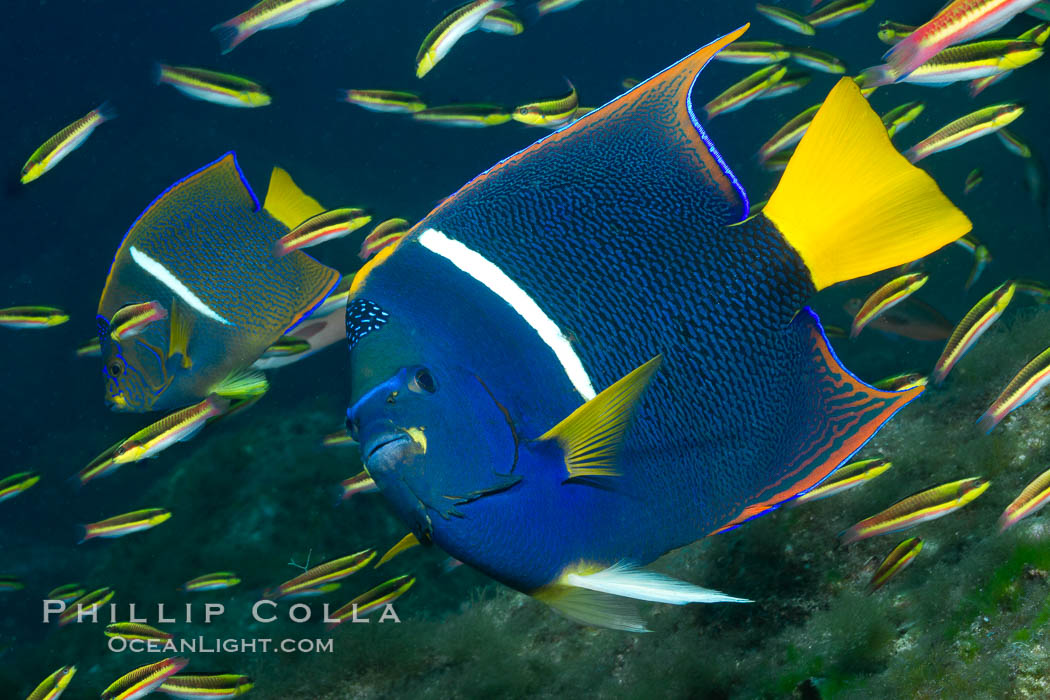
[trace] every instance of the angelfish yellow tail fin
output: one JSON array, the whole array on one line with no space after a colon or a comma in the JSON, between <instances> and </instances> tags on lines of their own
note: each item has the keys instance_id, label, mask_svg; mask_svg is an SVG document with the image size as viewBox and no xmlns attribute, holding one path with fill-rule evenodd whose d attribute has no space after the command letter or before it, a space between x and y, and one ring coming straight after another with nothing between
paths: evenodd
<instances>
[{"instance_id":1,"label":"angelfish yellow tail fin","mask_svg":"<svg viewBox=\"0 0 1050 700\"><path fill-rule=\"evenodd\" d=\"M306 220L324 211L324 207L313 198L303 192L286 171L279 167L274 167L263 208L289 229L293 229Z\"/></svg>"},{"instance_id":2,"label":"angelfish yellow tail fin","mask_svg":"<svg viewBox=\"0 0 1050 700\"><path fill-rule=\"evenodd\" d=\"M763 211L805 261L817 290L842 281L852 279L918 259L961 237L972 228L970 220L948 200L930 176L907 161L891 143L884 126L850 78L843 78L830 93L793 155L774 194Z\"/></svg>"}]
</instances>

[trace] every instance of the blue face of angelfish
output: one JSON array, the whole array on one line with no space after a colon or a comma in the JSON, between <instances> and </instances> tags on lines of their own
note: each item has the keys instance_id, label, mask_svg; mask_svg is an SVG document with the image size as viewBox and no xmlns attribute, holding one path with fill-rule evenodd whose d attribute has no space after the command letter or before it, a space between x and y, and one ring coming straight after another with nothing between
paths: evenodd
<instances>
[{"instance_id":1,"label":"blue face of angelfish","mask_svg":"<svg viewBox=\"0 0 1050 700\"><path fill-rule=\"evenodd\" d=\"M352 346L351 362L352 396L347 415L348 429L361 446L362 461L382 492L421 541L435 540L446 548L461 536L456 530L468 524L474 502L513 486L519 478L513 474L517 455L517 438L506 414L489 393L482 379L466 368L447 362L417 343L423 342L396 319L365 315L357 326L352 318L355 302L351 302L347 332Z\"/></svg>"}]
</instances>

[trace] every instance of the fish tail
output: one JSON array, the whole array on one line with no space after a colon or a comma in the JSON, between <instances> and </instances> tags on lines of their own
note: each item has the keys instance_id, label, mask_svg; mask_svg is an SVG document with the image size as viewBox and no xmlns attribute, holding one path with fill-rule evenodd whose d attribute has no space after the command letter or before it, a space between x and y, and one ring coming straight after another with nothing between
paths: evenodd
<instances>
[{"instance_id":1,"label":"fish tail","mask_svg":"<svg viewBox=\"0 0 1050 700\"><path fill-rule=\"evenodd\" d=\"M250 36L254 32L242 30L240 17L239 16L211 28L211 31L215 34L220 46L221 53L224 55L229 53Z\"/></svg>"},{"instance_id":2,"label":"fish tail","mask_svg":"<svg viewBox=\"0 0 1050 700\"><path fill-rule=\"evenodd\" d=\"M742 502L746 505L714 533L724 532L782 505L816 487L861 448L898 411L921 394L925 387L915 387L902 391L882 391L864 383L842 366L831 347L815 314L808 308L803 308L785 330L785 351L791 362L790 374L797 383L792 394L793 405L784 407L784 414L790 417L784 428L778 454L773 461L777 466L776 479L761 480Z\"/></svg>"},{"instance_id":3,"label":"fish tail","mask_svg":"<svg viewBox=\"0 0 1050 700\"><path fill-rule=\"evenodd\" d=\"M896 77L891 68L884 64L870 67L861 72L859 76L859 88L864 89L878 87L894 83L896 79Z\"/></svg>"},{"instance_id":4,"label":"fish tail","mask_svg":"<svg viewBox=\"0 0 1050 700\"><path fill-rule=\"evenodd\" d=\"M829 94L793 155L778 186L763 211L806 264L817 289L907 263L931 253L967 233L973 227L968 218L951 203L928 174L906 162L891 142L886 129L851 78L843 78Z\"/></svg>"},{"instance_id":5,"label":"fish tail","mask_svg":"<svg viewBox=\"0 0 1050 700\"><path fill-rule=\"evenodd\" d=\"M118 116L116 109L112 105L108 100L99 105L95 110L101 122L112 120Z\"/></svg>"},{"instance_id":6,"label":"fish tail","mask_svg":"<svg viewBox=\"0 0 1050 700\"><path fill-rule=\"evenodd\" d=\"M883 59L898 76L897 80L904 78L934 55L937 51L931 52L924 49L917 31L900 41L889 49L883 54Z\"/></svg>"}]
</instances>

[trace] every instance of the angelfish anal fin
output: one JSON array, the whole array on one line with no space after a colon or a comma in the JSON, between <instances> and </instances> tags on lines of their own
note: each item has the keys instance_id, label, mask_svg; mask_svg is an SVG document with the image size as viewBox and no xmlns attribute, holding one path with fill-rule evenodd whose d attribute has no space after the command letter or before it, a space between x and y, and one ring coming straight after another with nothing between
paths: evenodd
<instances>
[{"instance_id":1,"label":"angelfish anal fin","mask_svg":"<svg viewBox=\"0 0 1050 700\"><path fill-rule=\"evenodd\" d=\"M541 436L538 441L554 441L562 449L567 479L601 476L618 476L616 465L618 454L638 402L662 361L662 356L658 355L625 376L590 400Z\"/></svg>"}]
</instances>

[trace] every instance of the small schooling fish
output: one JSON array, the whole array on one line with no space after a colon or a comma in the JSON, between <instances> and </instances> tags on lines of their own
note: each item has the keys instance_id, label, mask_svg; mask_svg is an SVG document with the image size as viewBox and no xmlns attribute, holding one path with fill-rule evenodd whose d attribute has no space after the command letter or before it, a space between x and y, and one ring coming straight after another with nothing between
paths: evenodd
<instances>
[{"instance_id":1,"label":"small schooling fish","mask_svg":"<svg viewBox=\"0 0 1050 700\"><path fill-rule=\"evenodd\" d=\"M914 561L923 548L923 541L917 537L913 537L900 542L886 557L879 566L869 582L869 593L875 592Z\"/></svg>"},{"instance_id":2,"label":"small schooling fish","mask_svg":"<svg viewBox=\"0 0 1050 700\"><path fill-rule=\"evenodd\" d=\"M222 73L205 69L185 66L171 66L158 63L155 70L155 83L170 85L188 97L229 107L252 108L265 106L271 104L271 98L259 84L251 80L235 75Z\"/></svg>"},{"instance_id":3,"label":"small schooling fish","mask_svg":"<svg viewBox=\"0 0 1050 700\"><path fill-rule=\"evenodd\" d=\"M946 125L912 147L903 154L910 162L915 163L933 154L956 148L973 140L992 134L1011 123L1023 114L1025 107L1015 103L1002 103L977 110Z\"/></svg>"},{"instance_id":4,"label":"small schooling fish","mask_svg":"<svg viewBox=\"0 0 1050 700\"><path fill-rule=\"evenodd\" d=\"M1003 313L1013 298L1016 288L1012 282L1006 282L986 295L971 308L955 328L935 366L931 376L934 385L941 384L951 370L965 354L971 350L979 339Z\"/></svg>"},{"instance_id":5,"label":"small schooling fish","mask_svg":"<svg viewBox=\"0 0 1050 700\"><path fill-rule=\"evenodd\" d=\"M841 534L843 544L850 544L870 537L899 531L926 522L943 517L965 506L981 495L988 487L990 482L977 478L968 478L929 489L908 497L881 512L858 523Z\"/></svg>"},{"instance_id":6,"label":"small schooling fish","mask_svg":"<svg viewBox=\"0 0 1050 700\"><path fill-rule=\"evenodd\" d=\"M262 0L248 10L224 22L214 26L211 30L218 40L222 54L227 54L258 31L294 26L302 22L311 12L340 4L344 0Z\"/></svg>"},{"instance_id":7,"label":"small schooling fish","mask_svg":"<svg viewBox=\"0 0 1050 700\"><path fill-rule=\"evenodd\" d=\"M876 289L863 303L854 317L850 332L850 339L855 338L868 324L887 311L902 302L921 288L928 280L928 276L923 273L911 273L893 279Z\"/></svg>"},{"instance_id":8,"label":"small schooling fish","mask_svg":"<svg viewBox=\"0 0 1050 700\"><path fill-rule=\"evenodd\" d=\"M34 152L22 168L20 179L22 184L27 184L37 179L57 165L63 159L82 145L98 126L117 117L116 111L107 102L67 126L49 139Z\"/></svg>"},{"instance_id":9,"label":"small schooling fish","mask_svg":"<svg viewBox=\"0 0 1050 700\"><path fill-rule=\"evenodd\" d=\"M1050 347L1023 367L980 418L977 426L988 433L1010 413L1032 400L1050 381Z\"/></svg>"}]
</instances>

